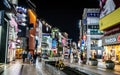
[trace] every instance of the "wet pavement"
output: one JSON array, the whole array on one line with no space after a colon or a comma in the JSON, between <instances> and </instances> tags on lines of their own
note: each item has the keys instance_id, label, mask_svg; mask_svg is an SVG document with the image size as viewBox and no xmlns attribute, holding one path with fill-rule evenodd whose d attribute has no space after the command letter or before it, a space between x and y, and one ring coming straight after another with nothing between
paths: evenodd
<instances>
[{"instance_id":1,"label":"wet pavement","mask_svg":"<svg viewBox=\"0 0 120 75\"><path fill-rule=\"evenodd\" d=\"M42 63L45 63L43 62L38 62L38 61L37 59L36 65L24 63L22 63L22 60L16 60L14 63L14 61L9 64L5 64L4 66L4 70L2 74L0 75L50 75L50 73L44 68L43 67ZM120 65L116 65L114 70L109 70L105 68L104 62L100 62L99 61L98 66L92 66L84 64L72 63L66 62L66 61L64 62L66 66L69 66L74 68L80 71L87 73L89 75L120 75Z\"/></svg>"},{"instance_id":2,"label":"wet pavement","mask_svg":"<svg viewBox=\"0 0 120 75\"><path fill-rule=\"evenodd\" d=\"M16 60L16 61L9 64L4 65L4 71L0 74L3 75L49 75L49 73L42 68L42 63L37 61L36 64L37 65L31 64L24 63L24 64L20 61L22 60Z\"/></svg>"},{"instance_id":3,"label":"wet pavement","mask_svg":"<svg viewBox=\"0 0 120 75\"><path fill-rule=\"evenodd\" d=\"M87 73L89 75L120 75L120 65L115 65L115 69L114 70L110 70L106 69L104 62L103 63L101 62L98 63L98 66L93 66L85 64L81 64L75 63L63 62L67 65L65 66L69 66L72 67L80 71Z\"/></svg>"},{"instance_id":4,"label":"wet pavement","mask_svg":"<svg viewBox=\"0 0 120 75\"><path fill-rule=\"evenodd\" d=\"M17 61L18 62L12 62L9 64L5 64L4 66L4 70L2 74L0 75L20 75L20 72L22 64L21 63Z\"/></svg>"}]
</instances>

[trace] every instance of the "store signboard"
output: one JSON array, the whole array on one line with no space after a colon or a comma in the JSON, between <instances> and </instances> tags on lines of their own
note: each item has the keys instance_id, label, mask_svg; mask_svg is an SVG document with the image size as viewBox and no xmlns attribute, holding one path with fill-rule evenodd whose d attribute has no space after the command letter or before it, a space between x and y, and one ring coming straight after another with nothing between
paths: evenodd
<instances>
[{"instance_id":1,"label":"store signboard","mask_svg":"<svg viewBox=\"0 0 120 75\"><path fill-rule=\"evenodd\" d=\"M99 17L88 17L87 20L87 25L98 25L99 23Z\"/></svg>"},{"instance_id":2,"label":"store signboard","mask_svg":"<svg viewBox=\"0 0 120 75\"><path fill-rule=\"evenodd\" d=\"M87 25L87 20L85 19L82 20L83 25Z\"/></svg>"},{"instance_id":3,"label":"store signboard","mask_svg":"<svg viewBox=\"0 0 120 75\"><path fill-rule=\"evenodd\" d=\"M120 30L120 28L118 24L116 27L113 27L108 30L104 31L104 35L110 35L112 33L119 32Z\"/></svg>"},{"instance_id":4,"label":"store signboard","mask_svg":"<svg viewBox=\"0 0 120 75\"><path fill-rule=\"evenodd\" d=\"M94 13L87 13L87 17L99 17L100 15L100 13L96 12L92 12Z\"/></svg>"},{"instance_id":5,"label":"store signboard","mask_svg":"<svg viewBox=\"0 0 120 75\"><path fill-rule=\"evenodd\" d=\"M52 34L48 33L42 33L42 36L50 36Z\"/></svg>"},{"instance_id":6,"label":"store signboard","mask_svg":"<svg viewBox=\"0 0 120 75\"><path fill-rule=\"evenodd\" d=\"M52 49L55 49L57 46L57 40L56 39L52 39Z\"/></svg>"},{"instance_id":7,"label":"store signboard","mask_svg":"<svg viewBox=\"0 0 120 75\"><path fill-rule=\"evenodd\" d=\"M116 4L115 6L114 0L100 0L100 6L101 10L100 14L100 18L102 18L108 14L115 10ZM118 2L118 1L117 0L117 2Z\"/></svg>"},{"instance_id":8,"label":"store signboard","mask_svg":"<svg viewBox=\"0 0 120 75\"><path fill-rule=\"evenodd\" d=\"M120 23L120 13L119 15L120 11L120 7L114 11L106 16L102 18L99 20L99 24L100 30L104 30L108 28L116 25ZM112 17L112 18L111 19L111 17Z\"/></svg>"},{"instance_id":9,"label":"store signboard","mask_svg":"<svg viewBox=\"0 0 120 75\"><path fill-rule=\"evenodd\" d=\"M103 37L102 40L103 45L107 45L116 44L120 43L120 33L118 34L117 34L109 36Z\"/></svg>"}]
</instances>

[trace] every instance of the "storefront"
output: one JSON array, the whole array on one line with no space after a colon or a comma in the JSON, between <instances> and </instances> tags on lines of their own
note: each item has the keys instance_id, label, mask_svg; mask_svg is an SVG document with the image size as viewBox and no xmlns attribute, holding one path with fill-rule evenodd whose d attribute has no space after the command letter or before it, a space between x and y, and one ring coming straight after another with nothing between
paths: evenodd
<instances>
[{"instance_id":1,"label":"storefront","mask_svg":"<svg viewBox=\"0 0 120 75\"><path fill-rule=\"evenodd\" d=\"M10 24L8 30L9 28L8 32L9 30L8 39L8 45L9 43L8 48L8 55L7 53L8 62L9 62L15 59L16 57L15 58L16 48L16 41L18 29L18 26L15 20L15 16L12 16L15 14L11 13L8 13L9 16L11 20L9 22Z\"/></svg>"},{"instance_id":2,"label":"storefront","mask_svg":"<svg viewBox=\"0 0 120 75\"><path fill-rule=\"evenodd\" d=\"M107 0L104 4L101 9L102 11L100 13L99 27L101 31L104 31L104 35L102 39L102 43L104 47L103 58L105 60L110 59L118 63L120 63L120 26L119 28L120 22L120 13L119 15L120 11L120 2L119 0L115 0L111 1L108 3L106 2L110 0ZM112 6L114 7L111 7ZM105 12L107 13L104 13Z\"/></svg>"},{"instance_id":3,"label":"storefront","mask_svg":"<svg viewBox=\"0 0 120 75\"><path fill-rule=\"evenodd\" d=\"M110 59L116 62L120 63L120 33L117 33L117 34L104 37L103 39L102 37L102 42L104 46L104 50L103 55L105 60Z\"/></svg>"},{"instance_id":4,"label":"storefront","mask_svg":"<svg viewBox=\"0 0 120 75\"><path fill-rule=\"evenodd\" d=\"M16 59L21 59L22 58L22 54L23 50L22 48L17 48L16 51Z\"/></svg>"},{"instance_id":5,"label":"storefront","mask_svg":"<svg viewBox=\"0 0 120 75\"><path fill-rule=\"evenodd\" d=\"M90 54L90 55L93 59L95 55L98 59L101 58L103 50L102 44L102 40L96 39L91 39L90 44L91 45ZM100 43L100 41L101 41L101 42Z\"/></svg>"},{"instance_id":6,"label":"storefront","mask_svg":"<svg viewBox=\"0 0 120 75\"><path fill-rule=\"evenodd\" d=\"M0 54L1 52L0 57L0 63L7 63L8 60L7 59L8 53L7 55L8 51L8 36L9 30L8 32L9 22L10 18L8 17L4 10L1 10L0 13Z\"/></svg>"}]
</instances>

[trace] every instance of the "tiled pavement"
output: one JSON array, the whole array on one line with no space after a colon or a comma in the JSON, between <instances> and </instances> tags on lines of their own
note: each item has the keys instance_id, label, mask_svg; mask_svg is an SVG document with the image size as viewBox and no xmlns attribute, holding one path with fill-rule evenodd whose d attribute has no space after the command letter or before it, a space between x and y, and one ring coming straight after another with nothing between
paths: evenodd
<instances>
[{"instance_id":1,"label":"tiled pavement","mask_svg":"<svg viewBox=\"0 0 120 75\"><path fill-rule=\"evenodd\" d=\"M9 64L4 65L4 69L3 73L0 74L3 75L49 75L49 73L42 68L42 64L38 62L35 64L37 65L29 64L24 63L24 64L20 61L22 60L16 60L16 61Z\"/></svg>"},{"instance_id":2,"label":"tiled pavement","mask_svg":"<svg viewBox=\"0 0 120 75\"><path fill-rule=\"evenodd\" d=\"M114 70L109 70L105 68L105 66L104 62L100 62L99 61L98 66L92 66L84 64L73 63L65 62L64 62L66 65L77 69L86 73L90 75L120 75L120 65L116 65Z\"/></svg>"},{"instance_id":3,"label":"tiled pavement","mask_svg":"<svg viewBox=\"0 0 120 75\"><path fill-rule=\"evenodd\" d=\"M4 66L4 70L2 74L0 75L20 75L21 66L22 64L21 63L17 61L17 62L12 63L8 64L5 64Z\"/></svg>"},{"instance_id":4,"label":"tiled pavement","mask_svg":"<svg viewBox=\"0 0 120 75\"><path fill-rule=\"evenodd\" d=\"M49 72L48 72L42 67L42 63L40 62L39 64L37 61L36 65L30 64L25 64L24 62L24 64L20 61L22 60L16 60L16 61L6 65L5 64L4 71L1 75L50 75ZM106 67L102 64L105 64L101 62L100 61L97 67L95 66L85 65L76 63L72 63L66 62L64 63L67 64L67 65L75 68L81 71L88 73L90 75L120 75L120 65L115 66L115 69L113 70L108 70L104 68Z\"/></svg>"}]
</instances>

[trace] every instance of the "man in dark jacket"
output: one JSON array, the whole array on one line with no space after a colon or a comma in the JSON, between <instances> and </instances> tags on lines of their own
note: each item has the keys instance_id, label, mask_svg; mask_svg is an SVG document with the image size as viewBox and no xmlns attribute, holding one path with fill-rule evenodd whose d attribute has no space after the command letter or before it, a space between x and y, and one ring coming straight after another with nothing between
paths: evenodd
<instances>
[{"instance_id":1,"label":"man in dark jacket","mask_svg":"<svg viewBox=\"0 0 120 75\"><path fill-rule=\"evenodd\" d=\"M38 55L37 55L36 51L33 55L33 64L36 64L36 60Z\"/></svg>"},{"instance_id":2,"label":"man in dark jacket","mask_svg":"<svg viewBox=\"0 0 120 75\"><path fill-rule=\"evenodd\" d=\"M23 51L22 56L23 62L24 64L26 57L27 59L27 52L25 51Z\"/></svg>"}]
</instances>

